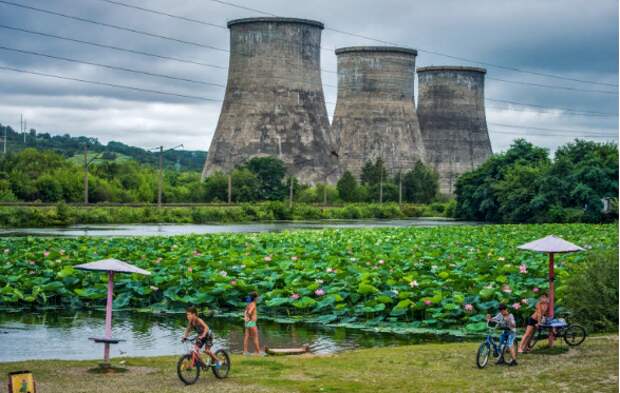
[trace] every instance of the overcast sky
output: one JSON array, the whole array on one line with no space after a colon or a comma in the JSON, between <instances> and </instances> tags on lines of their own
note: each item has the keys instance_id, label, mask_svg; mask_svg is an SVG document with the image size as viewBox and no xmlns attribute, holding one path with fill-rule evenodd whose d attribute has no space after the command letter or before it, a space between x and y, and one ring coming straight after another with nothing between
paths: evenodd
<instances>
[{"instance_id":1,"label":"overcast sky","mask_svg":"<svg viewBox=\"0 0 620 393\"><path fill-rule=\"evenodd\" d=\"M489 1L323 0L306 1L276 0L232 0L236 3L282 16L308 18L323 22L326 27L359 34L419 49L417 65L480 65L427 53L431 51L536 72L612 85L585 83L556 79L487 66L487 77L563 87L578 90L563 90L508 83L490 79L486 81L486 97L554 108L564 108L612 115L578 115L567 111L510 105L487 101L487 117L494 152L504 150L519 133L532 142L552 150L578 136L586 134L606 134L614 137L590 138L599 141L618 139L618 2L614 0L551 0ZM115 140L146 148L184 144L186 149L208 150L218 117L221 103L138 92L23 74L0 69L0 122L18 130L21 112L28 119L28 126L44 132L92 136L103 142ZM222 85L206 85L135 74L8 51L0 49L0 66L208 98L223 99L228 53L130 33L0 3L0 24L219 66L214 68L133 54L0 28L0 46L170 75ZM9 0L16 3L173 37L225 49L229 47L228 30L146 13L97 0ZM207 0L117 0L127 3L197 19L223 26L231 19L260 15L254 12ZM321 45L328 49L356 45L375 45L379 43L324 30ZM322 69L336 71L336 58L332 50L321 50ZM336 88L323 86L327 102L336 102ZM323 84L337 85L336 74L323 72ZM565 131L532 130L520 127L551 128ZM334 104L326 104L331 118Z\"/></svg>"}]
</instances>

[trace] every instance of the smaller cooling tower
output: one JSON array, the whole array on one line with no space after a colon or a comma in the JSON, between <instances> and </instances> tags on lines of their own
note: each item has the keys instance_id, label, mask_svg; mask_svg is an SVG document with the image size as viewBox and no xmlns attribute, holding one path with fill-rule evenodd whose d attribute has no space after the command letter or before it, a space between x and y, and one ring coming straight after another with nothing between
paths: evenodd
<instances>
[{"instance_id":1,"label":"smaller cooling tower","mask_svg":"<svg viewBox=\"0 0 620 393\"><path fill-rule=\"evenodd\" d=\"M425 158L423 144L414 103L414 86L416 50L406 48L378 46L380 47L354 47L340 48L335 51L338 62L338 93L331 131L333 137L336 141L341 171L347 170L356 176L361 175L361 170L366 162L382 158L388 171L392 174L412 169L416 162Z\"/></svg>"},{"instance_id":2,"label":"smaller cooling tower","mask_svg":"<svg viewBox=\"0 0 620 393\"><path fill-rule=\"evenodd\" d=\"M440 191L445 194L454 194L457 177L465 172L475 169L492 155L486 120L484 100L484 83L485 69L472 67L442 66L418 67L418 107L417 111L425 146L428 163L432 165L440 176Z\"/></svg>"}]
</instances>

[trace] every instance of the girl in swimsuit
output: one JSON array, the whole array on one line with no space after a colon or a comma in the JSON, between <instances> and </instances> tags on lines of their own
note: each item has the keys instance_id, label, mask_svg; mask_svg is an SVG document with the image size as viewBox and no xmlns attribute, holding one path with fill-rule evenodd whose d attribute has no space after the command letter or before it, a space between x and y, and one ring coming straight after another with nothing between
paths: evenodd
<instances>
[{"instance_id":1,"label":"girl in swimsuit","mask_svg":"<svg viewBox=\"0 0 620 393\"><path fill-rule=\"evenodd\" d=\"M251 292L248 297L248 304L245 309L244 314L244 322L245 328L243 350L245 355L249 353L248 349L250 337L252 337L252 339L256 353L261 353L260 349L257 325L257 316L256 299L258 298L258 294L255 292Z\"/></svg>"},{"instance_id":2,"label":"girl in swimsuit","mask_svg":"<svg viewBox=\"0 0 620 393\"><path fill-rule=\"evenodd\" d=\"M522 353L527 350L527 346L530 340L538 326L542 323L543 319L547 316L548 310L548 299L546 294L543 294L540 298L536 306L534 313L529 317L527 321L527 325L525 333L522 338L519 345L518 352Z\"/></svg>"}]
</instances>

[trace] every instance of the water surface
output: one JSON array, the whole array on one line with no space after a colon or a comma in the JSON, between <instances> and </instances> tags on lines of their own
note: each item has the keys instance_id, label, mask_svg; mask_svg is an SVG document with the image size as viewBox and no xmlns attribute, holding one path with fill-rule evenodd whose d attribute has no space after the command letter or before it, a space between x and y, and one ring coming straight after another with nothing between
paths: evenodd
<instances>
[{"instance_id":1,"label":"water surface","mask_svg":"<svg viewBox=\"0 0 620 393\"><path fill-rule=\"evenodd\" d=\"M49 311L34 312L25 310L18 312L0 311L0 362L17 361L33 359L58 359L75 360L98 359L103 357L103 345L94 343L87 338L104 336L104 311L75 311L71 312ZM261 344L273 347L296 347L309 343L312 353L327 354L363 347L392 346L451 339L445 336L413 334L406 335L368 332L357 329L303 324L285 324L267 321L259 321ZM114 312L113 317L113 337L127 340L111 347L111 356L115 358L142 356L172 355L183 353L185 346L179 342L186 323L185 314L155 314L132 312ZM225 348L236 354L242 351L243 332L241 319L209 318L205 321L215 333L215 348Z\"/></svg>"}]
</instances>

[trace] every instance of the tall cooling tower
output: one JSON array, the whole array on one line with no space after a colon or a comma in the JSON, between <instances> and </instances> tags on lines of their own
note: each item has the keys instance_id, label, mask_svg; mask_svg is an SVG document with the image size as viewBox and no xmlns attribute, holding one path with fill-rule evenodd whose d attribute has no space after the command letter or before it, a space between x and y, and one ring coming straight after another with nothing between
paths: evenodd
<instances>
[{"instance_id":1,"label":"tall cooling tower","mask_svg":"<svg viewBox=\"0 0 620 393\"><path fill-rule=\"evenodd\" d=\"M338 164L329 133L329 122L325 105L320 72L320 51L322 23L303 19L271 17L236 19L228 23L230 34L230 53L228 77L225 97L218 123L208 154L203 173L203 178L217 171L228 172L253 157L268 156L278 157L285 162L287 169L303 183L323 182L328 174L333 173Z\"/></svg>"},{"instance_id":2,"label":"tall cooling tower","mask_svg":"<svg viewBox=\"0 0 620 393\"><path fill-rule=\"evenodd\" d=\"M361 173L361 169L366 162L382 158L391 174L412 169L417 160L425 160L424 148L417 117L414 100L414 86L416 50L405 48L381 47L353 47L336 49L338 64L338 96L332 126L332 132L337 144L341 171L347 170L358 177Z\"/></svg>"},{"instance_id":3,"label":"tall cooling tower","mask_svg":"<svg viewBox=\"0 0 620 393\"><path fill-rule=\"evenodd\" d=\"M457 176L476 168L492 155L486 120L484 100L484 81L485 69L472 67L434 66L418 68L418 114L427 155L427 160L440 175L440 191L445 194L454 194Z\"/></svg>"}]
</instances>

